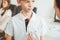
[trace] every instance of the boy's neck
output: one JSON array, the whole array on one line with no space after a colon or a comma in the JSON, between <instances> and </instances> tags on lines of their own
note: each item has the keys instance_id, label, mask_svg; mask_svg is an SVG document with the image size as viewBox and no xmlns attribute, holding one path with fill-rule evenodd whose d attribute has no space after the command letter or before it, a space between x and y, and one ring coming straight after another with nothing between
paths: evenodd
<instances>
[{"instance_id":1,"label":"boy's neck","mask_svg":"<svg viewBox=\"0 0 60 40\"><path fill-rule=\"evenodd\" d=\"M22 14L27 18L31 18L32 12L33 11L29 12L22 10Z\"/></svg>"}]
</instances>

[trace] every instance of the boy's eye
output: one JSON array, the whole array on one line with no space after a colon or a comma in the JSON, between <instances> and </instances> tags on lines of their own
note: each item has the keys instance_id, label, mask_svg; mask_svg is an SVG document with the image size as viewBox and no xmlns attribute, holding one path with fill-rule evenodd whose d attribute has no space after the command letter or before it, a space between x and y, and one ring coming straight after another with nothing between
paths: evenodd
<instances>
[{"instance_id":1,"label":"boy's eye","mask_svg":"<svg viewBox=\"0 0 60 40\"><path fill-rule=\"evenodd\" d=\"M24 2L29 3L31 1L26 1ZM32 0L32 2L35 2L35 0Z\"/></svg>"},{"instance_id":2,"label":"boy's eye","mask_svg":"<svg viewBox=\"0 0 60 40\"><path fill-rule=\"evenodd\" d=\"M24 2L29 3L31 1L26 1Z\"/></svg>"}]
</instances>

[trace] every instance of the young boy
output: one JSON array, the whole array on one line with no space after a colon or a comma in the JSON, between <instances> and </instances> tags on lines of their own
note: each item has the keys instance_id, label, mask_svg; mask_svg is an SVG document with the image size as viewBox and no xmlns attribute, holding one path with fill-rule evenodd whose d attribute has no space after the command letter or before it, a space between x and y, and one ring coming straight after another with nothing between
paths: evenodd
<instances>
[{"instance_id":1,"label":"young boy","mask_svg":"<svg viewBox=\"0 0 60 40\"><path fill-rule=\"evenodd\" d=\"M14 37L14 39L17 40L41 40L39 39L44 40L44 34L45 32L43 30L43 26L42 26L39 18L33 11L35 0L20 0L20 4L22 8L21 12L14 16L10 22L9 22L5 31L6 35L6 40L11 40L13 35Z\"/></svg>"}]
</instances>

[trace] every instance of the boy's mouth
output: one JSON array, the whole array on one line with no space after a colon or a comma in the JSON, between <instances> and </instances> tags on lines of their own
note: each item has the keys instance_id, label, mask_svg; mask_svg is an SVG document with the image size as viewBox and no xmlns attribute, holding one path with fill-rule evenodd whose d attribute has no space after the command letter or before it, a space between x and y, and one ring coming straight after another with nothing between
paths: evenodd
<instances>
[{"instance_id":1,"label":"boy's mouth","mask_svg":"<svg viewBox=\"0 0 60 40\"><path fill-rule=\"evenodd\" d=\"M33 8L31 7L29 7L28 10L33 10Z\"/></svg>"}]
</instances>

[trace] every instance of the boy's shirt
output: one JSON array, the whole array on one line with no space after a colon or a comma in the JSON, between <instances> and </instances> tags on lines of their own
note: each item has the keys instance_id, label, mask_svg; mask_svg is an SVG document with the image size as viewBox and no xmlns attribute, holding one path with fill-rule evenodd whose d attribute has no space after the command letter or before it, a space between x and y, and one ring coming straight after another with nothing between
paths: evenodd
<instances>
[{"instance_id":1,"label":"boy's shirt","mask_svg":"<svg viewBox=\"0 0 60 40\"><path fill-rule=\"evenodd\" d=\"M31 18L27 27L27 31L26 33L25 20L26 18L21 14L23 13L19 13L12 18L11 22L8 23L10 24L8 24L6 29L5 32L6 33L11 36L14 36L15 40L27 40L28 34L30 33L37 38L35 39L38 40L41 38L39 37L45 34L44 28L45 29L42 25L41 20L40 22L40 18L38 18L38 15L37 15L33 12L32 18Z\"/></svg>"}]
</instances>

